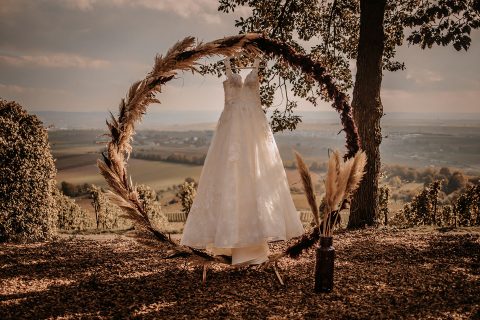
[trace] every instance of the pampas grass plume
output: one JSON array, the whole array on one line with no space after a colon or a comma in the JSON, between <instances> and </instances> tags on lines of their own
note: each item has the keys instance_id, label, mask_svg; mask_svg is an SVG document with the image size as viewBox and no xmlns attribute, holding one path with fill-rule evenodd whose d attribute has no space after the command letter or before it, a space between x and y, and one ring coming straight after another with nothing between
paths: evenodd
<instances>
[{"instance_id":1,"label":"pampas grass plume","mask_svg":"<svg viewBox=\"0 0 480 320\"><path fill-rule=\"evenodd\" d=\"M351 171L345 189L345 196L349 196L358 188L363 177L365 173L365 168L367 161L366 155L364 151L358 151L353 159Z\"/></svg>"},{"instance_id":2,"label":"pampas grass plume","mask_svg":"<svg viewBox=\"0 0 480 320\"><path fill-rule=\"evenodd\" d=\"M319 210L317 204L314 186L310 172L302 157L299 153L295 151L295 155L298 169L302 182L306 196L308 202L311 209L316 226L319 227Z\"/></svg>"}]
</instances>

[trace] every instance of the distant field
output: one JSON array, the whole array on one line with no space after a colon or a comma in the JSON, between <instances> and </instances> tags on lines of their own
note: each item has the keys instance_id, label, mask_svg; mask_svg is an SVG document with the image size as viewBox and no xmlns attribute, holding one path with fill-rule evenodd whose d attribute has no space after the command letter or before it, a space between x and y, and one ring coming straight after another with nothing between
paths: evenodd
<instances>
[{"instance_id":1,"label":"distant field","mask_svg":"<svg viewBox=\"0 0 480 320\"><path fill-rule=\"evenodd\" d=\"M49 132L49 136L53 155L56 160L57 174L57 183L64 181L75 184L79 184L88 183L102 186L106 186L104 179L99 173L96 163L97 159L101 158L101 151L104 145L99 141L105 141L104 132L100 130L61 130ZM198 180L201 170L200 166L135 159L130 159L128 163L129 174L131 175L134 183L143 184L147 184L157 190L181 183L187 177L191 177Z\"/></svg>"},{"instance_id":2,"label":"distant field","mask_svg":"<svg viewBox=\"0 0 480 320\"><path fill-rule=\"evenodd\" d=\"M60 153L55 153L53 154L56 160L56 167L59 172L69 169L75 169L81 167L90 165L95 164L97 159L101 158L100 153L84 153L86 154L78 153L71 153L66 153L68 154Z\"/></svg>"},{"instance_id":3,"label":"distant field","mask_svg":"<svg viewBox=\"0 0 480 320\"><path fill-rule=\"evenodd\" d=\"M400 123L392 122L384 124L383 132L385 136L381 147L383 163L414 167L418 169L428 167L437 168L446 166L455 170L460 169L471 175L480 175L480 124L476 122L456 122L446 121L439 123L432 121L404 121ZM89 183L106 186L104 179L99 173L96 164L106 140L103 130L54 130L49 132L49 137L58 172L57 179L59 184L63 181L75 184ZM300 151L307 163L316 162L320 164L327 160L329 149L343 149L345 143L343 133L338 134L341 128L335 120L321 123L304 123L298 131L275 134L275 138L284 163L289 167L293 160L293 150ZM184 131L158 131L150 130L140 131L134 136L133 151L149 155L162 155L179 154L187 157L200 156L207 152L213 133L210 127L200 127L183 127ZM158 191L182 183L186 177L191 177L198 181L202 167L197 165L147 160L132 158L128 163L129 171L134 183L146 184ZM288 179L296 207L300 210L309 208L302 191L301 183L296 170L286 169ZM175 191L164 193L161 201L166 210L178 211L180 204L166 205L175 195ZM403 185L397 190L391 190L398 192L421 189L422 183L407 183L403 180ZM314 183L318 186L317 193L322 194L323 174L314 174ZM394 211L402 207L404 203L400 201L391 205Z\"/></svg>"},{"instance_id":4,"label":"distant field","mask_svg":"<svg viewBox=\"0 0 480 320\"><path fill-rule=\"evenodd\" d=\"M439 121L429 120L399 120L385 122L383 126L383 140L381 146L382 161L387 164L397 164L421 168L428 166L440 167L444 166L457 168L476 173L480 173L480 122L476 121L445 120ZM328 158L328 150L335 149L344 150L344 135L338 122L334 121L328 121L319 123L305 123L301 125L299 130L275 134L275 139L283 159L287 164L293 160L293 150L299 151L308 162L314 161L323 162ZM188 157L206 154L213 132L209 130L199 130L194 126L190 127L184 126L184 131L138 131L133 141L134 151L146 154L168 155L174 153L179 153ZM103 130L59 130L49 132L50 140L54 152L61 156L97 152L103 147L97 142L106 140Z\"/></svg>"},{"instance_id":5,"label":"distant field","mask_svg":"<svg viewBox=\"0 0 480 320\"><path fill-rule=\"evenodd\" d=\"M195 166L154 161L141 160L137 159L130 159L128 167L134 183L148 185L156 190L162 189L183 182L186 177L191 177L198 181L201 171L201 166ZM57 182L66 181L75 184L91 183L102 186L106 186L105 181L98 170L94 161L80 166L72 167L58 171L57 176Z\"/></svg>"}]
</instances>

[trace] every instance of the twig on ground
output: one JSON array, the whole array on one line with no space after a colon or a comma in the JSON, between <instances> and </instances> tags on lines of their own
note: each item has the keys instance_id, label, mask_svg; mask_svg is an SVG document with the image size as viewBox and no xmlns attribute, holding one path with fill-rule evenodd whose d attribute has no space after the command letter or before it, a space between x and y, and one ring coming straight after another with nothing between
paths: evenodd
<instances>
[{"instance_id":1,"label":"twig on ground","mask_svg":"<svg viewBox=\"0 0 480 320\"><path fill-rule=\"evenodd\" d=\"M277 265L277 261L275 261L273 265L273 268L275 273L277 277L277 278L282 286L284 286L284 283L282 278L279 272L278 273Z\"/></svg>"},{"instance_id":2,"label":"twig on ground","mask_svg":"<svg viewBox=\"0 0 480 320\"><path fill-rule=\"evenodd\" d=\"M205 287L206 284L207 272L208 264L205 263L203 266L203 269L202 282Z\"/></svg>"}]
</instances>

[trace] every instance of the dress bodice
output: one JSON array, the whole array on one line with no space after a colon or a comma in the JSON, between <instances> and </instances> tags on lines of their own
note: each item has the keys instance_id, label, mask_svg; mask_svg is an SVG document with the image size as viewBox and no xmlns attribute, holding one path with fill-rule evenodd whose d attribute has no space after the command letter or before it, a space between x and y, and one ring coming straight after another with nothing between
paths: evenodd
<instances>
[{"instance_id":1,"label":"dress bodice","mask_svg":"<svg viewBox=\"0 0 480 320\"><path fill-rule=\"evenodd\" d=\"M260 108L261 106L259 95L259 91L258 70L259 60L255 59L254 67L250 73L243 80L240 74L233 73L231 68L229 59L226 59L225 62L227 79L223 82L225 95L225 108L232 107L255 107Z\"/></svg>"}]
</instances>

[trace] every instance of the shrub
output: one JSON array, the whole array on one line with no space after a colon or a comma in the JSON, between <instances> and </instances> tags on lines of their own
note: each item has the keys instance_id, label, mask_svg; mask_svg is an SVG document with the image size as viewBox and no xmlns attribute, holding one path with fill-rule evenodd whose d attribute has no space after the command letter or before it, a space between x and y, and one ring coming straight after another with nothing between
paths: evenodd
<instances>
[{"instance_id":1,"label":"shrub","mask_svg":"<svg viewBox=\"0 0 480 320\"><path fill-rule=\"evenodd\" d=\"M53 194L55 187L55 179L56 171L48 140L47 130L43 127L41 122L35 115L30 115L17 103L0 100L0 241L19 241L23 242L38 241L49 239L55 234L55 222L57 215L55 200Z\"/></svg>"},{"instance_id":2,"label":"shrub","mask_svg":"<svg viewBox=\"0 0 480 320\"><path fill-rule=\"evenodd\" d=\"M474 185L466 187L463 192L459 196L456 200L453 205L453 209L456 218L455 221L458 225L463 226L467 226L480 225L480 215L479 211L480 205L480 186Z\"/></svg>"},{"instance_id":3,"label":"shrub","mask_svg":"<svg viewBox=\"0 0 480 320\"><path fill-rule=\"evenodd\" d=\"M398 192L393 192L391 196L391 197L394 201L395 203L399 200L400 196Z\"/></svg>"},{"instance_id":4,"label":"shrub","mask_svg":"<svg viewBox=\"0 0 480 320\"><path fill-rule=\"evenodd\" d=\"M455 217L454 214L453 209L451 205L446 205L442 207L442 211L441 216L442 225L447 226L456 225Z\"/></svg>"},{"instance_id":5,"label":"shrub","mask_svg":"<svg viewBox=\"0 0 480 320\"><path fill-rule=\"evenodd\" d=\"M415 226L418 225L427 225L438 224L437 220L438 206L438 196L440 189L441 185L441 181L434 181L422 190L419 194L414 197L410 203L405 204L403 211L403 213L408 224Z\"/></svg>"},{"instance_id":6,"label":"shrub","mask_svg":"<svg viewBox=\"0 0 480 320\"><path fill-rule=\"evenodd\" d=\"M314 171L319 172L317 171L323 172L327 171L327 164L326 162L320 163L320 164L315 161L313 161L309 168L310 171Z\"/></svg>"},{"instance_id":7,"label":"shrub","mask_svg":"<svg viewBox=\"0 0 480 320\"><path fill-rule=\"evenodd\" d=\"M195 195L196 195L196 183L194 182L189 182L185 181L180 187L180 190L177 195L180 199L182 204L182 210L188 218L188 215L191 209Z\"/></svg>"},{"instance_id":8,"label":"shrub","mask_svg":"<svg viewBox=\"0 0 480 320\"><path fill-rule=\"evenodd\" d=\"M97 229L110 229L130 227L132 226L130 220L123 218L123 213L121 208L111 202L106 195L103 189L92 184L90 188L92 203L95 213L96 225ZM137 190L140 200L142 200L144 207L149 216L150 220L154 226L162 230L168 229L168 220L161 210L161 206L157 199L157 195L155 191L146 185L138 185Z\"/></svg>"},{"instance_id":9,"label":"shrub","mask_svg":"<svg viewBox=\"0 0 480 320\"><path fill-rule=\"evenodd\" d=\"M377 219L378 223L382 223L385 225L389 224L388 223L388 218L389 210L388 206L390 195L390 190L388 186L383 186L379 188L379 195L378 193L379 202L378 200L379 206L379 217L377 217Z\"/></svg>"},{"instance_id":10,"label":"shrub","mask_svg":"<svg viewBox=\"0 0 480 320\"><path fill-rule=\"evenodd\" d=\"M446 167L442 167L439 172L439 174L444 176L448 177L452 175L450 168Z\"/></svg>"},{"instance_id":11,"label":"shrub","mask_svg":"<svg viewBox=\"0 0 480 320\"><path fill-rule=\"evenodd\" d=\"M476 185L480 185L480 176L473 176L471 177L470 177L468 182L471 184Z\"/></svg>"},{"instance_id":12,"label":"shrub","mask_svg":"<svg viewBox=\"0 0 480 320\"><path fill-rule=\"evenodd\" d=\"M400 227L404 227L409 225L409 223L406 219L405 214L403 210L399 210L395 212L395 214L391 220L389 224L392 225Z\"/></svg>"},{"instance_id":13,"label":"shrub","mask_svg":"<svg viewBox=\"0 0 480 320\"><path fill-rule=\"evenodd\" d=\"M415 196L417 192L416 190L411 189L409 190L401 190L399 193L399 199L400 199L405 202L410 202Z\"/></svg>"},{"instance_id":14,"label":"shrub","mask_svg":"<svg viewBox=\"0 0 480 320\"><path fill-rule=\"evenodd\" d=\"M92 202L93 207L95 212L96 226L97 229L117 229L115 228L130 226L125 220L120 218L122 212L120 208L116 205L110 202L101 188L95 185L91 185L90 190Z\"/></svg>"},{"instance_id":15,"label":"shrub","mask_svg":"<svg viewBox=\"0 0 480 320\"><path fill-rule=\"evenodd\" d=\"M401 178L398 176L393 176L389 181L390 186L394 187L392 188L397 188L401 187L402 183Z\"/></svg>"},{"instance_id":16,"label":"shrub","mask_svg":"<svg viewBox=\"0 0 480 320\"><path fill-rule=\"evenodd\" d=\"M463 173L457 171L453 173L450 177L448 181L449 182L444 185L443 192L444 190L446 194L449 194L455 191L465 188L467 184L468 180Z\"/></svg>"},{"instance_id":17,"label":"shrub","mask_svg":"<svg viewBox=\"0 0 480 320\"><path fill-rule=\"evenodd\" d=\"M67 196L63 194L60 190L55 190L54 195L58 211L57 226L58 229L67 230L84 230L93 227L93 221L89 218L87 214L80 206L76 204L74 200Z\"/></svg>"},{"instance_id":18,"label":"shrub","mask_svg":"<svg viewBox=\"0 0 480 320\"><path fill-rule=\"evenodd\" d=\"M64 195L71 197L75 197L89 194L90 192L90 185L86 183L85 184L77 185L63 181L61 183L61 189Z\"/></svg>"},{"instance_id":19,"label":"shrub","mask_svg":"<svg viewBox=\"0 0 480 320\"><path fill-rule=\"evenodd\" d=\"M62 181L60 185L61 186L61 190L64 195L71 196L75 196L75 185L71 183L65 182L67 181Z\"/></svg>"},{"instance_id":20,"label":"shrub","mask_svg":"<svg viewBox=\"0 0 480 320\"><path fill-rule=\"evenodd\" d=\"M144 207L149 217L150 221L152 221L153 225L162 230L166 228L168 224L168 220L162 212L160 203L157 200L157 195L155 191L149 187L145 185L138 185L137 190L139 197L143 202Z\"/></svg>"},{"instance_id":21,"label":"shrub","mask_svg":"<svg viewBox=\"0 0 480 320\"><path fill-rule=\"evenodd\" d=\"M469 226L480 225L480 186L474 185L467 186L457 197L452 199L450 204L444 204L440 210L438 199L440 192L441 182L435 181L413 198L412 202L405 205L404 209L397 212L394 218L394 224L408 226L429 225L454 226Z\"/></svg>"}]
</instances>

